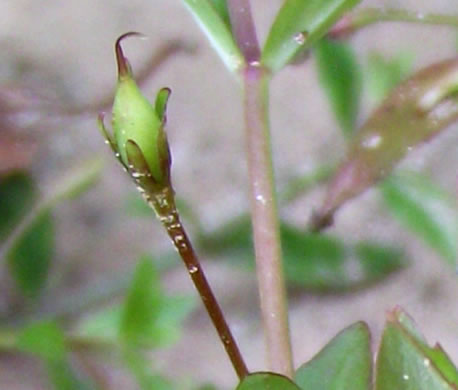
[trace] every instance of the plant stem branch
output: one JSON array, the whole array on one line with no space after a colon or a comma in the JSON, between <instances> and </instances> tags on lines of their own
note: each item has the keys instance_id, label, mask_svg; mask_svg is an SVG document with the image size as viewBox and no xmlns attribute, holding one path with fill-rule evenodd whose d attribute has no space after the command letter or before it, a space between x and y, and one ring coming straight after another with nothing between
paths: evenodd
<instances>
[{"instance_id":1,"label":"plant stem branch","mask_svg":"<svg viewBox=\"0 0 458 390\"><path fill-rule=\"evenodd\" d=\"M260 66L260 51L249 0L227 0L233 34L246 62L242 75L244 86L244 99L247 157L250 185L250 198L257 274L263 325L266 340L268 369L291 378L293 377L293 363L289 330L286 290L283 273L280 235L275 195L274 180L268 116L268 85L269 79L267 71Z\"/></svg>"},{"instance_id":2,"label":"plant stem branch","mask_svg":"<svg viewBox=\"0 0 458 390\"><path fill-rule=\"evenodd\" d=\"M209 315L237 374L240 380L249 374L248 370L235 340L225 319L221 309L213 293L190 241L180 220L175 203L173 191L170 187L165 187L162 192L152 195L149 201L167 232L183 261Z\"/></svg>"},{"instance_id":3,"label":"plant stem branch","mask_svg":"<svg viewBox=\"0 0 458 390\"><path fill-rule=\"evenodd\" d=\"M257 275L259 287L262 314L267 348L268 369L292 378L293 374L293 363L289 330L286 291L283 273L280 235L275 195L273 168L271 153L268 114L268 76L265 70L260 67L248 65L244 75L244 98L248 168L250 181L252 218Z\"/></svg>"},{"instance_id":4,"label":"plant stem branch","mask_svg":"<svg viewBox=\"0 0 458 390\"><path fill-rule=\"evenodd\" d=\"M259 61L260 55L260 51L255 28L252 17L250 4L249 0L227 0L228 8L234 37L247 63L249 64L253 62Z\"/></svg>"},{"instance_id":5,"label":"plant stem branch","mask_svg":"<svg viewBox=\"0 0 458 390\"><path fill-rule=\"evenodd\" d=\"M454 27L458 27L458 15L449 15L417 12L400 9L386 9L368 8L366 9L361 9L346 15L329 31L328 36L335 38L341 38L350 34L357 30L372 24L385 21L417 23L439 25L445 25Z\"/></svg>"}]
</instances>

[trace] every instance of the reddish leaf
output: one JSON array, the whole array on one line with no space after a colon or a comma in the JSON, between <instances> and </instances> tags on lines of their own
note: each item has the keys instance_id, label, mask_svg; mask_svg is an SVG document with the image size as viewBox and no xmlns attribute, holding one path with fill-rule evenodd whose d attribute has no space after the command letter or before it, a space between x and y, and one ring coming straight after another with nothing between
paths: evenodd
<instances>
[{"instance_id":1,"label":"reddish leaf","mask_svg":"<svg viewBox=\"0 0 458 390\"><path fill-rule=\"evenodd\" d=\"M324 203L312 222L312 229L318 230L331 224L334 212L346 201L358 195L388 175L399 161L412 149L417 145L430 139L458 119L458 57L429 66L421 70L401 84L388 96L382 104L371 116L352 141L347 157L341 165L333 179L330 183Z\"/></svg>"}]
</instances>

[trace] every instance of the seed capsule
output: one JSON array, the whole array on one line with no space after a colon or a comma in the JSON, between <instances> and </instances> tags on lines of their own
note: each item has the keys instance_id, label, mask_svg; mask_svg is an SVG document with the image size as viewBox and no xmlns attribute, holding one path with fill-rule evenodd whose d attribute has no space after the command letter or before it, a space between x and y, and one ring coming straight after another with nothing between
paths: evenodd
<instances>
[{"instance_id":1,"label":"seed capsule","mask_svg":"<svg viewBox=\"0 0 458 390\"><path fill-rule=\"evenodd\" d=\"M124 56L120 41L130 36L139 36L139 33L130 32L118 37L115 46L116 59L118 67L118 79L112 113L112 122L113 134L112 145L119 154L120 160L125 166L129 166L131 171L138 172L135 156L129 156L129 143L135 144L146 162L151 177L156 184L167 185L169 180L170 156L166 135L164 131L166 104L171 91L167 88L161 89L158 93L154 107L143 95L133 77L131 67L128 61Z\"/></svg>"}]
</instances>

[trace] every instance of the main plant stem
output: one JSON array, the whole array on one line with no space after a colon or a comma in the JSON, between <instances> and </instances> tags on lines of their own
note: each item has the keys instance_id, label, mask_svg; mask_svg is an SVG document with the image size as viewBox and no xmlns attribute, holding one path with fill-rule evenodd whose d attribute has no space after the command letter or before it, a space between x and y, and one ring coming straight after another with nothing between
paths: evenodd
<instances>
[{"instance_id":1,"label":"main plant stem","mask_svg":"<svg viewBox=\"0 0 458 390\"><path fill-rule=\"evenodd\" d=\"M263 323L264 327L267 349L268 366L270 370L277 372L292 378L293 374L293 367L288 318L286 291L283 273L281 246L273 174L268 117L267 113L268 101L267 97L268 81L263 69L249 66L244 73L244 98L247 152L247 156L250 184L250 198L257 274Z\"/></svg>"},{"instance_id":2,"label":"main plant stem","mask_svg":"<svg viewBox=\"0 0 458 390\"><path fill-rule=\"evenodd\" d=\"M175 204L174 196L171 187L166 187L163 191L152 196L147 196L148 203L153 207L182 259L206 309L239 378L241 380L249 373L235 340L225 319L221 309L216 299L206 278L197 256L181 222Z\"/></svg>"},{"instance_id":3,"label":"main plant stem","mask_svg":"<svg viewBox=\"0 0 458 390\"><path fill-rule=\"evenodd\" d=\"M283 273L280 234L276 203L268 114L268 87L269 75L260 63L260 49L258 43L249 0L228 0L228 6L233 34L245 59L245 66L241 73L244 91L244 111L246 131L246 144L250 186L250 198L257 274L263 325L266 340L268 369L291 378L293 377L293 367L288 318L286 291Z\"/></svg>"}]
</instances>

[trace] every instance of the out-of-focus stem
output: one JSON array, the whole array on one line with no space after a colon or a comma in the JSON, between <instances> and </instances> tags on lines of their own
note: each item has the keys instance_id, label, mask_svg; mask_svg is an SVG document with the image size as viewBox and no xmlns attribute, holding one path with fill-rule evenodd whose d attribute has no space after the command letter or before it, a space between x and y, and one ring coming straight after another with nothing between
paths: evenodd
<instances>
[{"instance_id":1,"label":"out-of-focus stem","mask_svg":"<svg viewBox=\"0 0 458 390\"><path fill-rule=\"evenodd\" d=\"M248 66L244 74L244 99L246 130L247 156L250 184L252 220L257 273L263 322L265 333L269 369L289 377L293 377L293 367L288 318L286 291L283 272L281 245L274 184L274 180L268 118L268 76L261 67Z\"/></svg>"},{"instance_id":2,"label":"out-of-focus stem","mask_svg":"<svg viewBox=\"0 0 458 390\"><path fill-rule=\"evenodd\" d=\"M235 340L225 319L221 309L213 293L191 243L180 220L175 203L173 191L170 187L166 187L160 193L152 194L148 201L154 209L157 215L167 232L184 263L193 282L212 321L236 372L241 381L249 373Z\"/></svg>"},{"instance_id":3,"label":"out-of-focus stem","mask_svg":"<svg viewBox=\"0 0 458 390\"><path fill-rule=\"evenodd\" d=\"M269 75L260 63L260 49L258 43L249 0L227 0L234 37L244 56L246 65L241 74L244 91L244 107L247 156L250 186L250 199L257 274L263 325L266 340L268 369L292 378L293 374L293 363L290 337L285 283L283 273L280 234L276 203L268 114L268 87Z\"/></svg>"},{"instance_id":4,"label":"out-of-focus stem","mask_svg":"<svg viewBox=\"0 0 458 390\"><path fill-rule=\"evenodd\" d=\"M346 15L329 31L328 36L335 38L341 38L353 33L357 30L372 24L385 21L419 23L437 25L445 25L454 27L458 27L458 15L449 15L429 13L424 13L399 9L386 9L369 8L365 9L361 9Z\"/></svg>"},{"instance_id":5,"label":"out-of-focus stem","mask_svg":"<svg viewBox=\"0 0 458 390\"><path fill-rule=\"evenodd\" d=\"M250 2L247 0L228 0L228 6L233 34L236 41L245 59L248 64L259 60L260 56L260 50L257 39L255 27L252 18Z\"/></svg>"}]
</instances>

